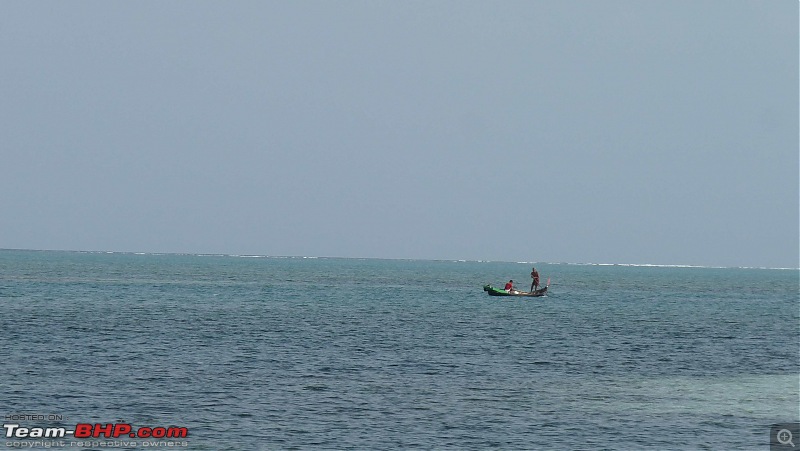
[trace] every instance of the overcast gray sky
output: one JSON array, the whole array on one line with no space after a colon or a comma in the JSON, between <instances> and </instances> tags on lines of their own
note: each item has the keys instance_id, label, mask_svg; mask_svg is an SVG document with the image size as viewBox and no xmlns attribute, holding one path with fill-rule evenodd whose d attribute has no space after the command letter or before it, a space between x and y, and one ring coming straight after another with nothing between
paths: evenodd
<instances>
[{"instance_id":1,"label":"overcast gray sky","mask_svg":"<svg viewBox=\"0 0 800 451\"><path fill-rule=\"evenodd\" d=\"M231 1L109 2L5 1L0 4L0 147L0 248L15 248L441 259L797 267L799 254L798 71L798 1L762 1L425 1Z\"/></svg>"}]
</instances>

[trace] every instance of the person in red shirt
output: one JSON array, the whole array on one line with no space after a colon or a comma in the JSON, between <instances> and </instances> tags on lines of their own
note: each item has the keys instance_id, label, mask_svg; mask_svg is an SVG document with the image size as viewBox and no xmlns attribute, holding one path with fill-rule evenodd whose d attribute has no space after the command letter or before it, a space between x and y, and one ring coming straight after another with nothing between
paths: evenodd
<instances>
[{"instance_id":1,"label":"person in red shirt","mask_svg":"<svg viewBox=\"0 0 800 451\"><path fill-rule=\"evenodd\" d=\"M504 291L510 292L514 290L513 285L513 280L508 280L510 281L506 283L504 289L506 290Z\"/></svg>"}]
</instances>

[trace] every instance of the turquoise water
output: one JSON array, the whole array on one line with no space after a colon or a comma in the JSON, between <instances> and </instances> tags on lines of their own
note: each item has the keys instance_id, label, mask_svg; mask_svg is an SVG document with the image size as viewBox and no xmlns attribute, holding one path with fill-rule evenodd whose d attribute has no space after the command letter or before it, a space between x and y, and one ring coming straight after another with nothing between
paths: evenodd
<instances>
[{"instance_id":1,"label":"turquoise water","mask_svg":"<svg viewBox=\"0 0 800 451\"><path fill-rule=\"evenodd\" d=\"M104 423L188 427L190 450L346 449L768 449L770 424L799 420L800 348L799 271L795 270L535 264L544 281L553 278L547 298L494 298L483 293L483 284L501 285L512 277L520 288L529 286L530 263L375 260L19 251L0 251L0 355L4 376L0 381L0 414L59 414L65 419L44 424Z\"/></svg>"}]
</instances>

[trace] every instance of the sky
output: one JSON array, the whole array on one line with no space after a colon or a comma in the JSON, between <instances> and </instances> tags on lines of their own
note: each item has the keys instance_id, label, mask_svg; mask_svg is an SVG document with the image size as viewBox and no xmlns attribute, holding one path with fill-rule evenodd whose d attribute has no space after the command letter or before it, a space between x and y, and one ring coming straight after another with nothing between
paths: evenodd
<instances>
[{"instance_id":1,"label":"sky","mask_svg":"<svg viewBox=\"0 0 800 451\"><path fill-rule=\"evenodd\" d=\"M0 4L0 248L550 262L658 264L797 268L800 252L798 1L676 0L667 2L606 0L444 1L234 1L55 2L5 1Z\"/></svg>"}]
</instances>

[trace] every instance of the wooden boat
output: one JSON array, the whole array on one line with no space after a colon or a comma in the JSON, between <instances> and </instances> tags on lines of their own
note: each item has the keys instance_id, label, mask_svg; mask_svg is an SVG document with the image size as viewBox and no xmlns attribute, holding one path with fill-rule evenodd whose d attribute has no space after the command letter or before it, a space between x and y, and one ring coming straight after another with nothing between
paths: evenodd
<instances>
[{"instance_id":1,"label":"wooden boat","mask_svg":"<svg viewBox=\"0 0 800 451\"><path fill-rule=\"evenodd\" d=\"M538 297L545 296L547 292L549 285L531 292L520 291L516 291L508 292L502 289L499 289L487 284L482 288L491 296L511 296L534 297Z\"/></svg>"}]
</instances>

